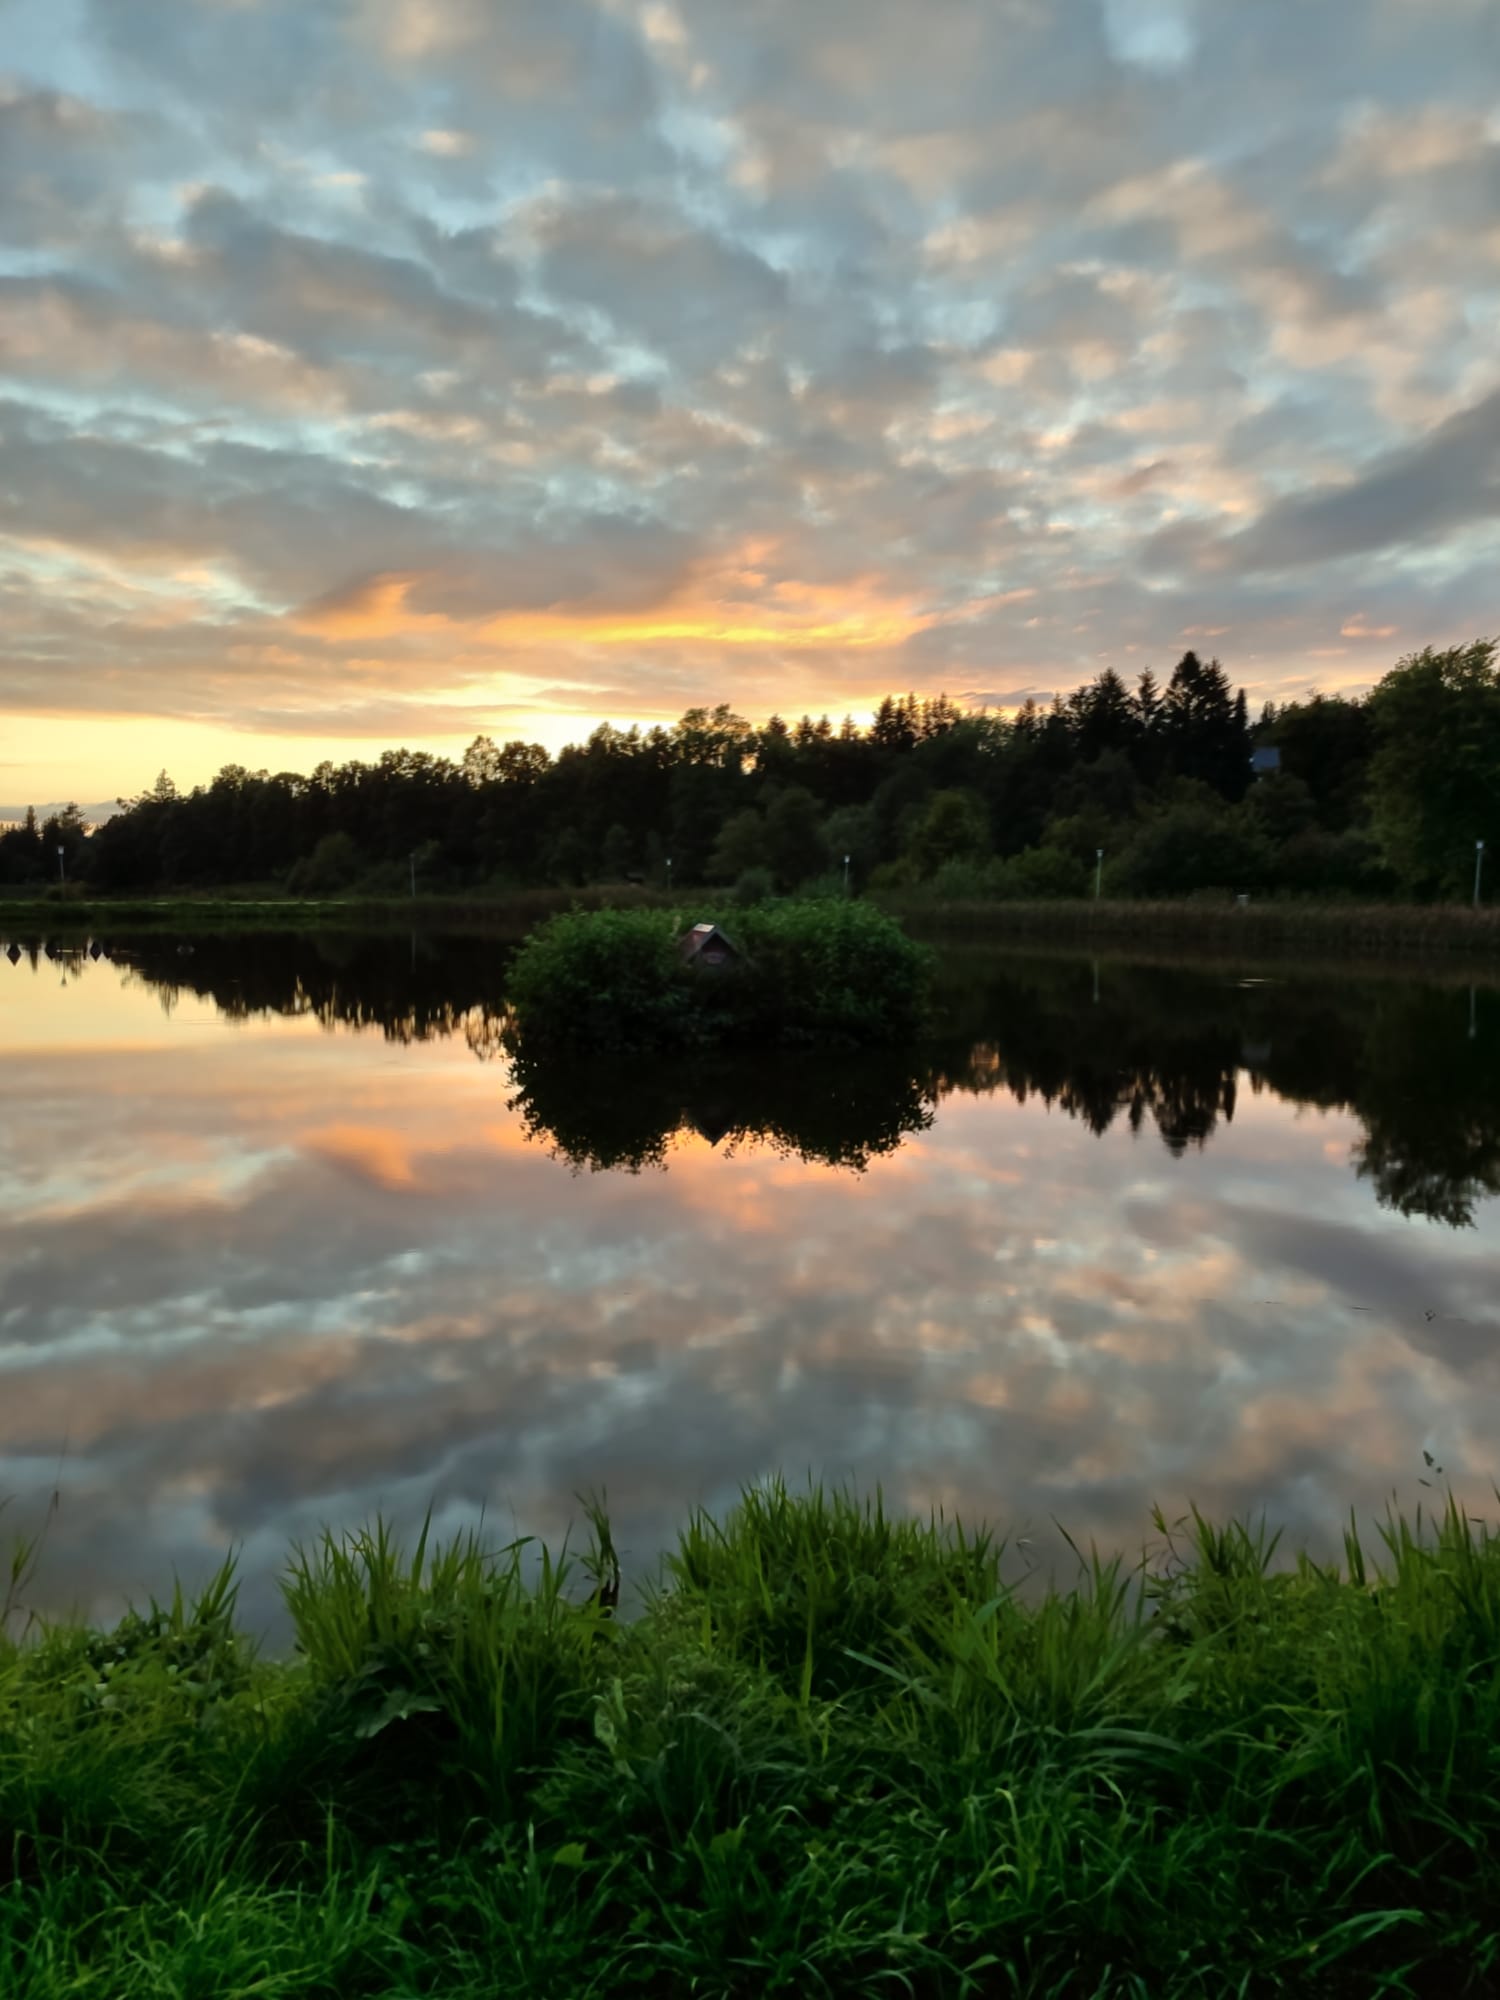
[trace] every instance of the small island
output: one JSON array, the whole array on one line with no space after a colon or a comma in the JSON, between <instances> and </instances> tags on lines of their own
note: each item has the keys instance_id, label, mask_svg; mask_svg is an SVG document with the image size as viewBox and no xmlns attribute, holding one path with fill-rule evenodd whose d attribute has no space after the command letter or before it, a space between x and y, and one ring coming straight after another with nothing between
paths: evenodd
<instances>
[{"instance_id":1,"label":"small island","mask_svg":"<svg viewBox=\"0 0 1500 2000\"><path fill-rule=\"evenodd\" d=\"M519 1044L634 1051L715 1046L865 1046L910 1040L924 1019L931 976L932 956L887 915L861 901L808 900L759 905L723 919L703 918L684 928L676 912L652 909L573 911L556 916L527 936L511 967L508 989Z\"/></svg>"}]
</instances>

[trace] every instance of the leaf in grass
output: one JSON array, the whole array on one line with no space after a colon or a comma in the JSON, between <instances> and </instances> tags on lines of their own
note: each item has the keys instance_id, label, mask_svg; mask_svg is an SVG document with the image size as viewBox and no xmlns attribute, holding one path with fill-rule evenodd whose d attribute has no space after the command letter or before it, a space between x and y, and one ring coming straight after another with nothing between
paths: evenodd
<instances>
[{"instance_id":1,"label":"leaf in grass","mask_svg":"<svg viewBox=\"0 0 1500 2000\"><path fill-rule=\"evenodd\" d=\"M420 1695L409 1689L396 1689L387 1695L379 1711L360 1725L356 1733L360 1738L369 1739L381 1733L394 1722L403 1721L416 1714L442 1712L443 1703L431 1697Z\"/></svg>"},{"instance_id":2,"label":"leaf in grass","mask_svg":"<svg viewBox=\"0 0 1500 2000\"><path fill-rule=\"evenodd\" d=\"M586 1865L587 1857L586 1845L581 1842L570 1842L561 1846L554 1851L552 1858L554 1864L573 1869L579 1869Z\"/></svg>"}]
</instances>

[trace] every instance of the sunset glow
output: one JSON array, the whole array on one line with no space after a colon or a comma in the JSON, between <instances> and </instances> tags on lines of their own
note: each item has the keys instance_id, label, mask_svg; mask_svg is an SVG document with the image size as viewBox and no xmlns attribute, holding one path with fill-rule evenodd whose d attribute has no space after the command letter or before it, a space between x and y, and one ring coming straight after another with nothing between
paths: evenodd
<instances>
[{"instance_id":1,"label":"sunset glow","mask_svg":"<svg viewBox=\"0 0 1500 2000\"><path fill-rule=\"evenodd\" d=\"M227 762L292 770L402 744L454 754L478 732L560 746L601 721L653 723L725 699L746 715L869 712L883 692L912 688L998 708L1210 646L1253 699L1372 684L1403 652L1492 626L1500 430L1500 107L1495 12L1470 0L1370 0L1324 12L1138 0L857 5L648 0L236 0L0 0L0 801L107 798L145 788L164 764L188 787Z\"/></svg>"}]
</instances>

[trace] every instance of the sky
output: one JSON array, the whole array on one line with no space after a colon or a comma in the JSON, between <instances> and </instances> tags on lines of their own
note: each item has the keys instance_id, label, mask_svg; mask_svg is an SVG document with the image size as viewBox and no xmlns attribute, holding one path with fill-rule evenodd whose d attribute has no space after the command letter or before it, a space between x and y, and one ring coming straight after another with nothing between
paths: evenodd
<instances>
[{"instance_id":1,"label":"sky","mask_svg":"<svg viewBox=\"0 0 1500 2000\"><path fill-rule=\"evenodd\" d=\"M626 0L0 0L0 799L106 798L143 789L164 765L185 786L231 762L281 771L403 743L454 753L479 732L549 744L727 699L745 714L868 711L883 692L911 687L996 707L1205 651L1261 698L1369 685L1405 651L1494 631L1500 531L1500 0Z\"/></svg>"}]
</instances>

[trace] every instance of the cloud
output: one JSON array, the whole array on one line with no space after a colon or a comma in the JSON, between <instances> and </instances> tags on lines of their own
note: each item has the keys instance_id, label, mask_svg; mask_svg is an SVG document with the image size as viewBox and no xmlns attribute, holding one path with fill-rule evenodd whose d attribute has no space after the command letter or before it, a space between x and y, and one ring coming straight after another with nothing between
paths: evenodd
<instances>
[{"instance_id":1,"label":"cloud","mask_svg":"<svg viewBox=\"0 0 1500 2000\"><path fill-rule=\"evenodd\" d=\"M743 347L760 345L774 327L787 298L787 281L756 254L709 231L688 226L681 214L620 195L569 204L546 203L530 222L540 248L539 276L551 295L602 314L616 332L666 356L682 355L701 366L729 360Z\"/></svg>"},{"instance_id":2,"label":"cloud","mask_svg":"<svg viewBox=\"0 0 1500 2000\"><path fill-rule=\"evenodd\" d=\"M1368 677L1388 630L1441 643L1484 625L1492 560L1500 155L1485 79L1494 41L1483 8L1386 0L1352 20L1277 0L1246 10L1161 0L797 4L637 6L604 0L247 0L183 10L176 0L88 1L70 38L26 0L18 74L0 86L0 702L33 715L171 714L234 730L285 729L289 761L315 761L331 715L358 733L395 718L532 712L550 740L594 721L727 694L752 711L868 705L890 686L1068 687L1102 666L1167 665L1184 628L1223 627L1225 663L1260 697L1299 683L1358 603L1370 625L1329 678ZM154 770L73 773L63 729L41 790L138 788ZM1377 585L1353 565L1399 550Z\"/></svg>"},{"instance_id":3,"label":"cloud","mask_svg":"<svg viewBox=\"0 0 1500 2000\"><path fill-rule=\"evenodd\" d=\"M28 88L0 75L0 243L32 251L57 251L89 242L101 227L120 218L122 180L168 165L171 155L164 123L148 115L118 111L56 88Z\"/></svg>"},{"instance_id":4,"label":"cloud","mask_svg":"<svg viewBox=\"0 0 1500 2000\"><path fill-rule=\"evenodd\" d=\"M1350 480L1278 501L1226 549L1227 558L1249 572L1324 563L1393 547L1421 544L1451 531L1500 519L1500 393L1499 389L1468 410L1460 411L1419 442L1379 456Z\"/></svg>"}]
</instances>

